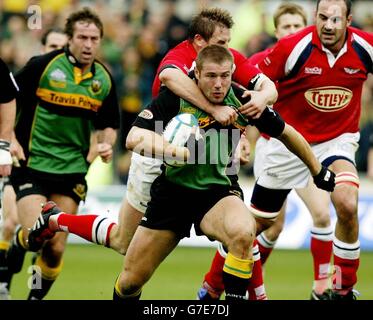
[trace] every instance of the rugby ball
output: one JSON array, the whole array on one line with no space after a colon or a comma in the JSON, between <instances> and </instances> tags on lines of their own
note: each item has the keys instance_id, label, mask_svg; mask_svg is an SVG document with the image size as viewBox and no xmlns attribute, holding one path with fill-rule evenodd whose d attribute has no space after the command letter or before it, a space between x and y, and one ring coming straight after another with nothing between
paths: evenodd
<instances>
[{"instance_id":1,"label":"rugby ball","mask_svg":"<svg viewBox=\"0 0 373 320\"><path fill-rule=\"evenodd\" d=\"M188 113L181 113L171 119L169 123L167 124L163 134L164 139L173 145L181 147L185 146L192 133L195 134L196 140L200 139L200 134L199 129L198 122L197 118L193 115ZM164 161L167 165L174 166L181 166L185 164L185 161L170 159Z\"/></svg>"}]
</instances>

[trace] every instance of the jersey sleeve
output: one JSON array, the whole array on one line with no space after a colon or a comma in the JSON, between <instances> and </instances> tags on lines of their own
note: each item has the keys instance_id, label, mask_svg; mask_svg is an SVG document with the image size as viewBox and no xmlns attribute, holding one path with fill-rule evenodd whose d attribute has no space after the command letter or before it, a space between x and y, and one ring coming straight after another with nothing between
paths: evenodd
<instances>
[{"instance_id":1,"label":"jersey sleeve","mask_svg":"<svg viewBox=\"0 0 373 320\"><path fill-rule=\"evenodd\" d=\"M160 88L161 84L159 77L159 75L164 69L169 68L176 68L184 72L187 76L189 69L186 67L191 63L191 59L188 55L188 51L179 49L177 50L172 50L168 52L159 65L152 86L152 97L156 97L159 93Z\"/></svg>"},{"instance_id":2,"label":"jersey sleeve","mask_svg":"<svg viewBox=\"0 0 373 320\"><path fill-rule=\"evenodd\" d=\"M0 81L1 85L0 96L0 103L6 103L12 101L16 96L18 89L18 87L12 74L9 70L6 64L0 58Z\"/></svg>"},{"instance_id":3,"label":"jersey sleeve","mask_svg":"<svg viewBox=\"0 0 373 320\"><path fill-rule=\"evenodd\" d=\"M102 129L109 128L118 129L120 125L120 120L119 105L115 85L113 80L110 75L111 83L111 88L108 95L104 100L102 105L97 114L96 119L94 123L95 128L99 130Z\"/></svg>"},{"instance_id":4,"label":"jersey sleeve","mask_svg":"<svg viewBox=\"0 0 373 320\"><path fill-rule=\"evenodd\" d=\"M262 113L260 117L260 118L251 120L251 124L255 126L262 133L275 138L281 135L285 127L285 123L278 112L269 107L266 107Z\"/></svg>"},{"instance_id":5,"label":"jersey sleeve","mask_svg":"<svg viewBox=\"0 0 373 320\"><path fill-rule=\"evenodd\" d=\"M285 42L286 40L285 38L278 41L277 43L264 59L258 63L259 69L274 82L279 80L285 77L285 67L288 55Z\"/></svg>"},{"instance_id":6,"label":"jersey sleeve","mask_svg":"<svg viewBox=\"0 0 373 320\"><path fill-rule=\"evenodd\" d=\"M249 90L253 90L257 88L257 83L259 83L261 76L260 76L262 72L250 62L250 60L245 57L240 53L233 49L229 49L233 55L234 59L235 69L233 75L233 80L243 86Z\"/></svg>"},{"instance_id":7,"label":"jersey sleeve","mask_svg":"<svg viewBox=\"0 0 373 320\"><path fill-rule=\"evenodd\" d=\"M19 87L19 93L17 97L17 109L29 108L36 105L37 101L36 91L38 87L40 78L41 78L43 72L52 58L57 55L59 51L55 51L49 54L32 57L26 64L26 65L15 74L15 80Z\"/></svg>"},{"instance_id":8,"label":"jersey sleeve","mask_svg":"<svg viewBox=\"0 0 373 320\"><path fill-rule=\"evenodd\" d=\"M141 128L146 129L162 134L163 131L168 122L179 113L180 98L175 95L168 89L160 90L160 93L143 111L139 113L133 124L133 125Z\"/></svg>"}]
</instances>

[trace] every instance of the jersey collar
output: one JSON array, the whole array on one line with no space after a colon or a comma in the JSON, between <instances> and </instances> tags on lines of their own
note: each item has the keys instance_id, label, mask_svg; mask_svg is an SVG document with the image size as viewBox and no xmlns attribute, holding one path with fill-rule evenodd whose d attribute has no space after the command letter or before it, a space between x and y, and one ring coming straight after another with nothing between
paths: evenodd
<instances>
[{"instance_id":1,"label":"jersey collar","mask_svg":"<svg viewBox=\"0 0 373 320\"><path fill-rule=\"evenodd\" d=\"M75 84L80 84L80 82L86 79L93 78L95 74L95 63L92 63L90 71L86 73L83 75L82 69L82 65L74 56L70 51L67 45L65 48L65 52L68 62L73 65L74 80Z\"/></svg>"}]
</instances>

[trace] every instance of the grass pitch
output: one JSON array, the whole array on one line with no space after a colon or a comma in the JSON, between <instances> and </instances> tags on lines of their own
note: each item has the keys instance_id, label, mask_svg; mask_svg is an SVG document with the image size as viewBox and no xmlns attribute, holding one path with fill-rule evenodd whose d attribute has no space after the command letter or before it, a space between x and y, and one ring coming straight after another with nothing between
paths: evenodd
<instances>
[{"instance_id":1,"label":"grass pitch","mask_svg":"<svg viewBox=\"0 0 373 320\"><path fill-rule=\"evenodd\" d=\"M114 282L122 267L123 257L111 250L98 246L69 244L65 254L63 271L47 296L45 300L111 300ZM194 300L198 289L215 253L215 248L203 248L177 247L161 265L152 278L144 287L142 299L161 300ZM269 298L273 300L308 300L310 295L312 283L312 262L311 255L308 251L288 250L274 250L266 265L265 276L265 284ZM356 289L361 292L360 300L373 300L373 252L362 252L357 284ZM28 269L31 258L31 253L27 253L23 270L13 278L11 291L12 299L26 299L28 292L27 282L30 276Z\"/></svg>"}]
</instances>

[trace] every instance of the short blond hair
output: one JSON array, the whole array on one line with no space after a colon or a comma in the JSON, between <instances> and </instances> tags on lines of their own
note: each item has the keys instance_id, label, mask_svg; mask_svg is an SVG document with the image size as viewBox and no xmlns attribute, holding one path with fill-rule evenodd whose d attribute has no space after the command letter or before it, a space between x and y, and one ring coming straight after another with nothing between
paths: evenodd
<instances>
[{"instance_id":1,"label":"short blond hair","mask_svg":"<svg viewBox=\"0 0 373 320\"><path fill-rule=\"evenodd\" d=\"M278 25L280 17L285 14L299 15L303 18L304 25L307 25L307 15L303 7L297 4L288 2L290 3L284 3L279 6L276 10L273 17L274 25L276 29Z\"/></svg>"}]
</instances>

